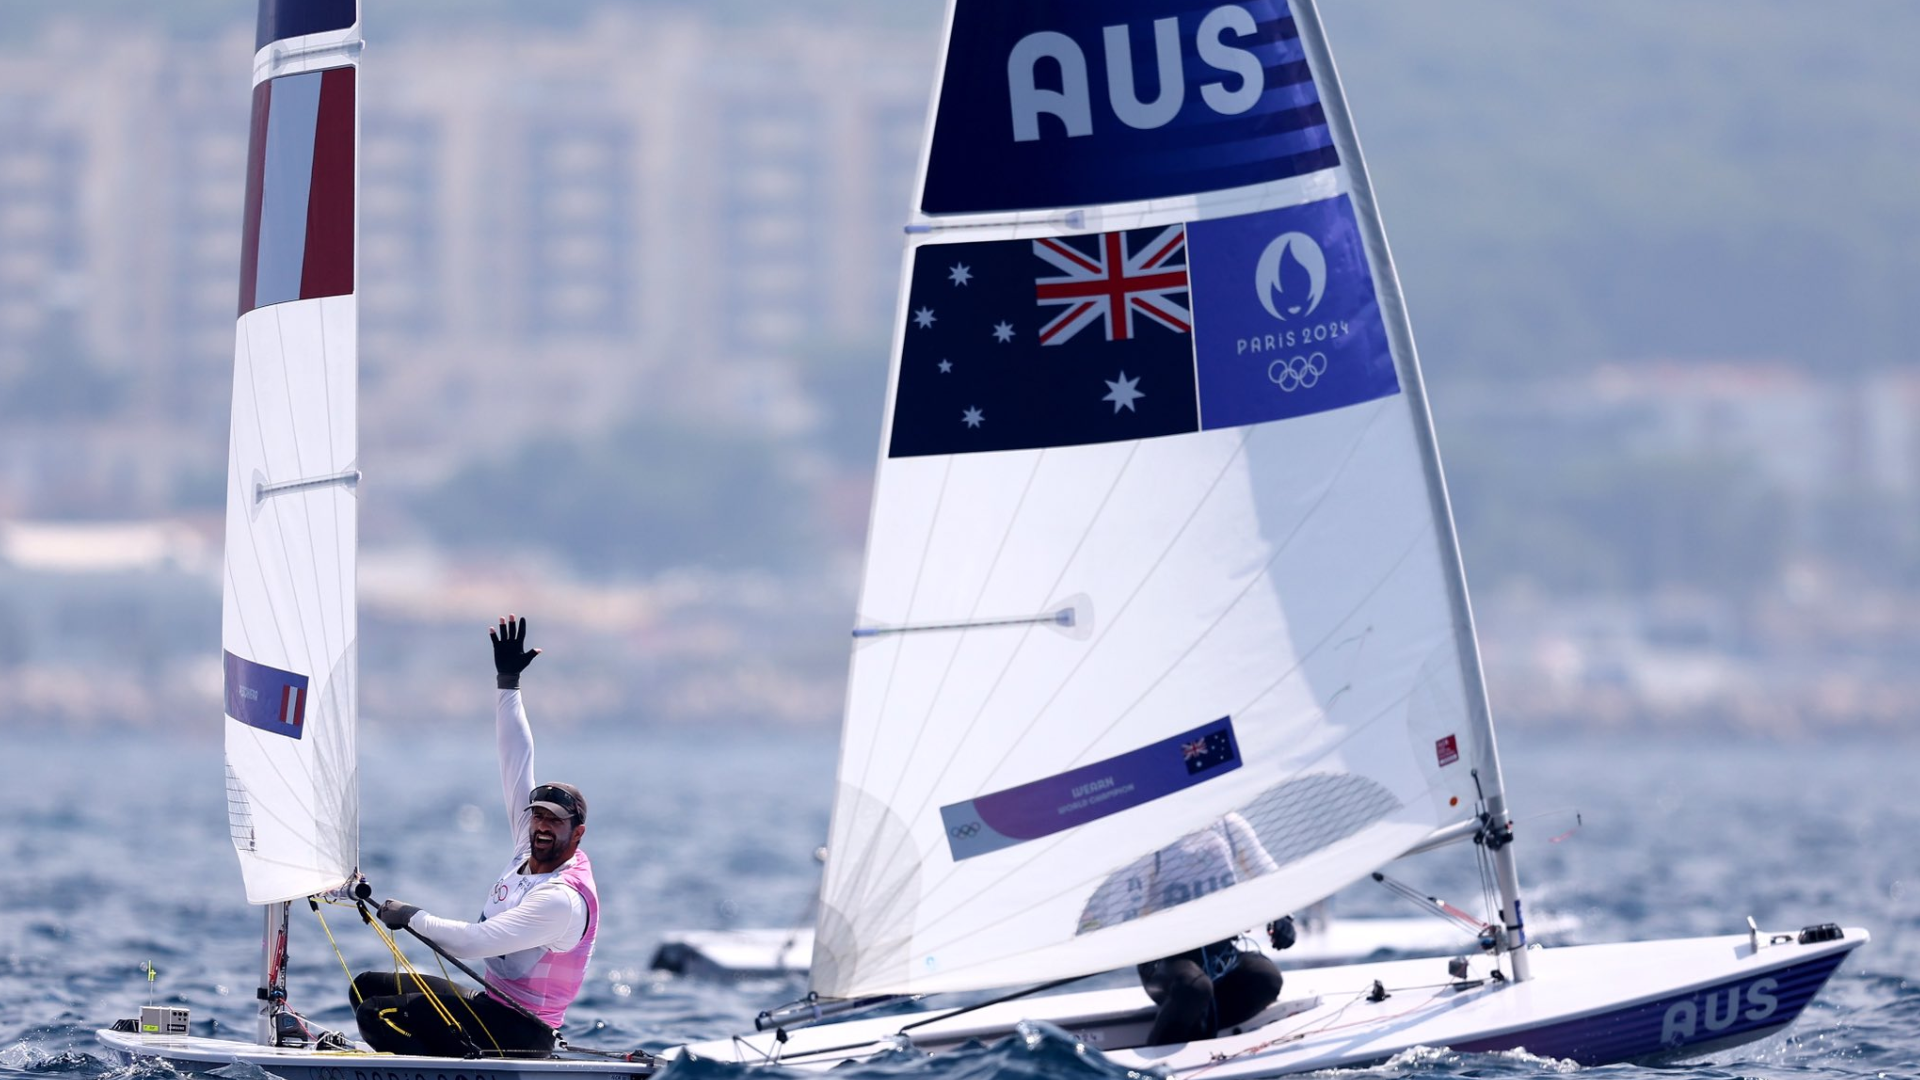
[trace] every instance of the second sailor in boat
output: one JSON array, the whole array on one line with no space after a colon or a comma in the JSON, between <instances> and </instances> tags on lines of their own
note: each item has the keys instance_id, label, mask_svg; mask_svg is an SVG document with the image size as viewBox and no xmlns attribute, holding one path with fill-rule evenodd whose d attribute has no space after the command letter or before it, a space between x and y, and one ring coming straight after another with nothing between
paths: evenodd
<instances>
[{"instance_id":1,"label":"second sailor in boat","mask_svg":"<svg viewBox=\"0 0 1920 1080\"><path fill-rule=\"evenodd\" d=\"M491 632L497 677L496 732L503 794L516 847L513 858L494 886L476 922L443 918L395 900L386 900L377 914L388 928L409 928L452 957L485 960L486 989L466 990L444 979L408 973L365 972L352 979L356 1018L362 1037L377 1051L438 1056L544 1056L552 1053L567 1008L581 989L598 927L598 901L590 861L580 846L586 827L587 803L579 789L566 783L534 784L534 746L519 687L520 675L542 650L525 648L526 622L509 614Z\"/></svg>"}]
</instances>

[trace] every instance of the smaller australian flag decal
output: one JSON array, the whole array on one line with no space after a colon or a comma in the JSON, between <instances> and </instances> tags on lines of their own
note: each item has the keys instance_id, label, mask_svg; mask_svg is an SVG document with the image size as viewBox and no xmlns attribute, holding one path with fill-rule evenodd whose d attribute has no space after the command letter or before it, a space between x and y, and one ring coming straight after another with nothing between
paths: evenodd
<instances>
[{"instance_id":1,"label":"smaller australian flag decal","mask_svg":"<svg viewBox=\"0 0 1920 1080\"><path fill-rule=\"evenodd\" d=\"M1188 775L1194 775L1230 762L1237 762L1237 755L1230 730L1221 728L1196 739L1181 743L1181 752Z\"/></svg>"}]
</instances>

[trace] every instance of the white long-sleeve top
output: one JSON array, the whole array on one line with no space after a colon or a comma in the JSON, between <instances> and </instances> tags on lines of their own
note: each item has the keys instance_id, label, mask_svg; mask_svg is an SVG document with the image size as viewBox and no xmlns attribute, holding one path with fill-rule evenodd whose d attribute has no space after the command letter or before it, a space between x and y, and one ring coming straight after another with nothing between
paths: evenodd
<instances>
[{"instance_id":1,"label":"white long-sleeve top","mask_svg":"<svg viewBox=\"0 0 1920 1080\"><path fill-rule=\"evenodd\" d=\"M530 849L529 828L532 816L527 803L534 784L534 744L519 690L500 690L496 707L496 738L502 790L515 855L498 879L484 906L480 921L468 922L418 912L409 925L454 956L465 959L486 958L488 973L504 978L522 978L545 951L572 949L586 932L588 914L584 899L572 888L551 880L559 870L544 874L525 874Z\"/></svg>"}]
</instances>

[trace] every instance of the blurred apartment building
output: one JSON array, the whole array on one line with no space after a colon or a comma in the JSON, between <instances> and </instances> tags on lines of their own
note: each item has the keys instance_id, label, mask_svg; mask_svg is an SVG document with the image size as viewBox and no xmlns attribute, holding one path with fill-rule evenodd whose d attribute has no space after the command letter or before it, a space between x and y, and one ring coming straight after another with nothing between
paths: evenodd
<instances>
[{"instance_id":1,"label":"blurred apartment building","mask_svg":"<svg viewBox=\"0 0 1920 1080\"><path fill-rule=\"evenodd\" d=\"M894 314L900 243L924 120L933 35L783 21L721 26L692 15L625 10L564 30L518 27L410 36L371 25L361 73L361 443L380 496L361 523L369 544L385 541L378 505L398 506L472 457L542 433L576 434L647 415L781 436L815 422L792 357L830 342L884 342ZM128 24L93 25L73 19L0 53L0 571L0 715L83 723L136 717L139 693L160 713L194 716L217 704L217 675L203 662L218 616L218 512L222 503L253 29L248 21L211 38L180 39ZM698 606L700 627L740 605L719 586L616 595L546 582L515 587L543 595L557 620L592 629L601 672L632 672L636 654L665 669L649 692L693 714L829 715L844 658L803 671L756 644L757 671L740 673L740 635L728 625L654 641L654 626L682 606ZM459 647L438 624L494 614L471 580L382 571L402 556L367 561L368 631ZM633 695L631 683L580 687L579 716ZM131 698L95 693L137 658ZM216 554L212 562L177 554L193 546L181 523Z\"/></svg>"},{"instance_id":2,"label":"blurred apartment building","mask_svg":"<svg viewBox=\"0 0 1920 1080\"><path fill-rule=\"evenodd\" d=\"M1488 386L1462 400L1450 430L1471 429L1551 478L1571 477L1596 458L1658 462L1680 469L1713 462L1724 480L1763 493L1773 513L1753 525L1769 535L1747 538L1781 552L1772 576L1742 591L1675 583L1641 590L1541 591L1518 577L1476 584L1476 605L1490 684L1505 715L1553 727L1719 727L1779 733L1807 730L1904 728L1919 705L1920 610L1911 601L1920 537L1920 372L1891 370L1837 377L1778 364L1662 362L1604 366L1584 375L1503 391ZM1629 499L1608 509L1632 531L1655 531L1641 515L1660 511ZM1741 538L1723 536L1703 559L1739 560Z\"/></svg>"},{"instance_id":3,"label":"blurred apartment building","mask_svg":"<svg viewBox=\"0 0 1920 1080\"><path fill-rule=\"evenodd\" d=\"M932 34L795 22L719 25L687 13L605 12L579 29L371 36L362 71L362 446L389 505L448 474L465 456L545 431L577 432L648 414L703 419L726 429L795 433L813 421L794 358L826 343L883 341L894 317L899 256L934 56ZM134 705L87 692L105 670L171 671L170 654L203 657L218 603L217 558L166 523L72 531L48 522L185 520L215 544L224 473L252 26L193 41L72 21L0 55L0 388L0 584L0 667L37 664L34 677L0 680L0 715L127 716ZM1549 469L1557 446L1740 460L1803 512L1783 525L1818 540L1821 500L1842 490L1911 510L1920 503L1920 379L1905 372L1831 378L1793 368L1673 363L1614 368L1524 387L1453 388L1441 399L1443 432L1478 431ZM1629 597L1533 605L1477 583L1493 677L1537 715L1588 714L1611 692L1618 722L1741 705L1740 694L1791 716L1901 716L1914 694L1888 677L1920 629L1899 603L1775 611L1774 646L1724 629L1754 613ZM786 635L777 612L795 593L759 585L720 605L712 588L615 595L589 588L570 617L606 647L598 671L653 663L679 682L654 699L687 715L829 714L845 664L837 645L743 675L700 657L767 656ZM363 576L374 617L430 624L464 586L433 569L369 559ZM1868 640L1891 651L1838 666L1812 653L1821 642ZM444 659L409 630L427 684L468 641L449 636ZM216 700L217 671L175 681L182 701ZM461 602L460 621L490 615L491 593ZM630 685L581 688L615 710ZM384 540L371 513L362 526L372 545ZM837 613L839 599L814 595L812 607Z\"/></svg>"},{"instance_id":4,"label":"blurred apartment building","mask_svg":"<svg viewBox=\"0 0 1920 1080\"><path fill-rule=\"evenodd\" d=\"M786 358L817 342L882 339L893 315L899 241L919 146L933 42L925 36L788 22L718 27L689 16L610 12L566 33L533 29L372 38L362 66L362 442L407 474L383 482L431 482L455 449L508 442L532 429L589 429L650 408L784 432L809 421ZM219 488L231 360L247 118L251 25L205 41L72 21L0 57L0 384L32 389L60 381L44 368L65 366L66 397L43 409L20 403L0 424L0 515L152 513ZM90 413L114 419L81 442L67 435Z\"/></svg>"},{"instance_id":5,"label":"blurred apartment building","mask_svg":"<svg viewBox=\"0 0 1920 1080\"><path fill-rule=\"evenodd\" d=\"M1906 369L1827 375L1788 365L1757 360L1741 362L1667 361L1603 365L1573 379L1543 381L1518 390L1486 387L1464 400L1456 422L1490 426L1511 434L1554 432L1562 445L1606 446L1613 453L1740 461L1791 500L1804 502L1849 488L1899 499L1920 498L1920 377Z\"/></svg>"}]
</instances>

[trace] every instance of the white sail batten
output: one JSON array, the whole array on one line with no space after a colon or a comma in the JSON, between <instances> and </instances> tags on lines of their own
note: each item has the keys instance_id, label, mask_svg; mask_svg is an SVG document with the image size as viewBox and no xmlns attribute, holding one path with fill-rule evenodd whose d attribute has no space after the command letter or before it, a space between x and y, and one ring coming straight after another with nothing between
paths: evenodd
<instances>
[{"instance_id":1,"label":"white sail batten","mask_svg":"<svg viewBox=\"0 0 1920 1080\"><path fill-rule=\"evenodd\" d=\"M1000 987L1120 967L1226 938L1325 896L1474 813L1473 768L1492 752L1474 719L1477 672L1438 476L1410 338L1369 199L1354 197L1356 147L1339 106L1325 106L1303 33L1285 4L1136 0L1093 15L955 0L907 247L812 970L814 990L831 997ZM1157 64L1158 84L1126 79Z\"/></svg>"},{"instance_id":2,"label":"white sail batten","mask_svg":"<svg viewBox=\"0 0 1920 1080\"><path fill-rule=\"evenodd\" d=\"M289 4L263 13L262 33L306 20L324 31L267 39L257 54L230 436L223 621L226 776L231 831L251 904L286 901L335 889L354 875L358 864L356 585L358 448L356 246L359 26L350 3L307 8Z\"/></svg>"}]
</instances>

